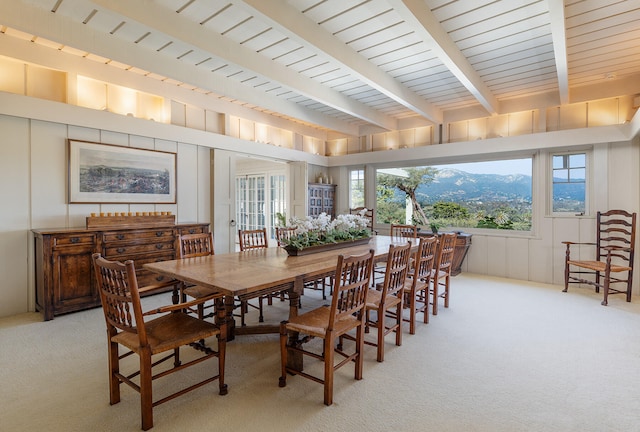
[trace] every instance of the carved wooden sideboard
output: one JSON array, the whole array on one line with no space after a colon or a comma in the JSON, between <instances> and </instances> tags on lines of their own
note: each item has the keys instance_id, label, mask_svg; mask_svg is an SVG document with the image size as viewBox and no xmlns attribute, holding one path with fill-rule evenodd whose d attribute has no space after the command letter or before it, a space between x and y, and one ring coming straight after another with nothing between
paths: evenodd
<instances>
[{"instance_id":1,"label":"carved wooden sideboard","mask_svg":"<svg viewBox=\"0 0 640 432\"><path fill-rule=\"evenodd\" d=\"M100 297L96 286L91 255L99 251L106 259L122 261L134 259L139 286L163 283L163 277L142 268L145 263L176 259L178 234L209 232L209 223L195 223L191 224L172 224L153 226L106 226L99 228L51 229L34 230L35 241L36 309L44 313L44 320L51 320L57 315L100 306ZM168 286L164 291L172 289Z\"/></svg>"},{"instance_id":2,"label":"carved wooden sideboard","mask_svg":"<svg viewBox=\"0 0 640 432\"><path fill-rule=\"evenodd\" d=\"M466 256L471 243L472 238L472 234L461 232L456 232L457 236L455 245L455 249L453 259L451 270L451 275L455 276L461 273L461 267L464 260ZM430 232L421 232L417 235L422 236L429 236L434 235Z\"/></svg>"}]
</instances>

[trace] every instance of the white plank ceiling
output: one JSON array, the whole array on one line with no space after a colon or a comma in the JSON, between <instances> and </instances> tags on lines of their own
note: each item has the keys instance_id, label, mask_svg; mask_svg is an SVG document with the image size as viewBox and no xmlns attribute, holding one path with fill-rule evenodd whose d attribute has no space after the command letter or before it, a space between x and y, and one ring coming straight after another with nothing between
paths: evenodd
<instances>
[{"instance_id":1,"label":"white plank ceiling","mask_svg":"<svg viewBox=\"0 0 640 432\"><path fill-rule=\"evenodd\" d=\"M640 75L640 0L221 0L13 0L0 6L0 30L7 35L28 39L45 46L106 63L153 79L165 81L299 122L309 123L321 128L335 129L336 122L358 127L372 125L393 131L401 119L419 117L433 123L442 123L445 111L480 106L489 114L499 114L502 101L550 93L559 103L569 103L572 89Z\"/></svg>"}]
</instances>

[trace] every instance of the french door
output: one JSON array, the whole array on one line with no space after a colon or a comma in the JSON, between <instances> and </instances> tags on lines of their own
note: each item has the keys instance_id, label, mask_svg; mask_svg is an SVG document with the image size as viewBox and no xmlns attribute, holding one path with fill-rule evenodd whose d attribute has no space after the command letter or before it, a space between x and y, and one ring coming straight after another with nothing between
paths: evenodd
<instances>
[{"instance_id":1,"label":"french door","mask_svg":"<svg viewBox=\"0 0 640 432\"><path fill-rule=\"evenodd\" d=\"M286 215L286 177L282 174L253 174L236 176L236 217L238 229L246 230L259 229L265 227L270 238L275 240L275 227L278 221L278 214Z\"/></svg>"}]
</instances>

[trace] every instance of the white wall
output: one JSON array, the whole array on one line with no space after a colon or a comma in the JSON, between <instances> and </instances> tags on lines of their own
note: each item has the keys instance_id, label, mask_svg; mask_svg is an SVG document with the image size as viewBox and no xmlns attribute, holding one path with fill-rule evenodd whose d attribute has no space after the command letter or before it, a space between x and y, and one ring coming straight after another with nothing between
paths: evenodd
<instances>
[{"instance_id":1,"label":"white wall","mask_svg":"<svg viewBox=\"0 0 640 432\"><path fill-rule=\"evenodd\" d=\"M442 163L448 154L459 158L466 154L475 154L526 151L536 145L548 150L555 139L555 146L588 146L593 148L595 201L593 208L600 209L619 207L638 212L640 197L640 144L637 134L640 124L638 115L632 120L634 140L623 128L594 128L588 131L569 131L484 141L480 149L477 143L461 143L431 146L405 151L371 153L330 159L301 152L248 142L203 131L162 124L21 96L0 93L0 130L3 140L0 150L0 272L2 279L0 286L0 317L34 310L33 229L84 227L86 216L93 212L150 211L173 211L179 222L212 222L210 148L216 148L271 157L285 161L298 159L319 167L331 166L332 176L341 182L346 178L346 166L354 164L367 165L423 160L430 157ZM128 205L68 204L66 199L67 171L66 138L178 152L178 203L174 205ZM521 237L476 231L464 266L463 271L557 284L562 284L563 255L561 240L589 240L593 238L594 222L592 218L545 218L545 209L539 205L536 210L536 228L533 236ZM339 189L338 212L345 212L348 201L345 197L348 189L345 182ZM537 192L544 203L546 188L536 185ZM536 168L539 175L544 175L545 163ZM638 277L634 289L638 293Z\"/></svg>"}]
</instances>

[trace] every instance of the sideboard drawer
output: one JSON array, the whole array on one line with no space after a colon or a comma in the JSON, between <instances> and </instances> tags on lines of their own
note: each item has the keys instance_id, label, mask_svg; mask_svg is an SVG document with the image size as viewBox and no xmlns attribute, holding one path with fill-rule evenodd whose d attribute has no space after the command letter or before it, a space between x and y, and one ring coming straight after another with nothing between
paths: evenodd
<instances>
[{"instance_id":1,"label":"sideboard drawer","mask_svg":"<svg viewBox=\"0 0 640 432\"><path fill-rule=\"evenodd\" d=\"M52 238L54 248L60 247L64 247L80 245L90 245L95 243L95 234L77 234L79 235L74 235L56 236Z\"/></svg>"},{"instance_id":2,"label":"sideboard drawer","mask_svg":"<svg viewBox=\"0 0 640 432\"><path fill-rule=\"evenodd\" d=\"M103 248L104 256L108 259L125 255L145 254L164 251L174 251L175 243L172 238L170 241L150 243L146 244L123 244L107 245Z\"/></svg>"},{"instance_id":3,"label":"sideboard drawer","mask_svg":"<svg viewBox=\"0 0 640 432\"><path fill-rule=\"evenodd\" d=\"M173 240L174 236L174 229L163 229L158 229L139 230L129 231L123 231L107 232L103 233L103 242L107 244L125 242L147 242L154 241Z\"/></svg>"}]
</instances>

